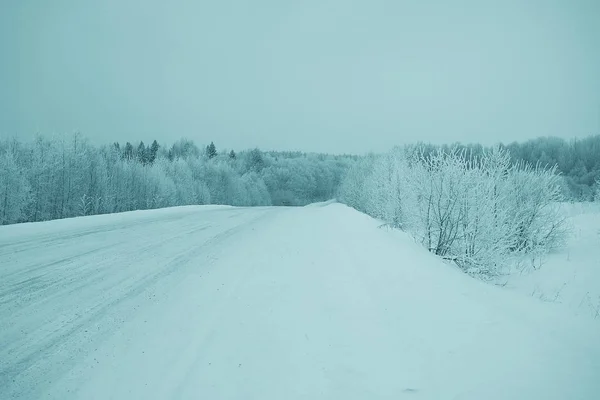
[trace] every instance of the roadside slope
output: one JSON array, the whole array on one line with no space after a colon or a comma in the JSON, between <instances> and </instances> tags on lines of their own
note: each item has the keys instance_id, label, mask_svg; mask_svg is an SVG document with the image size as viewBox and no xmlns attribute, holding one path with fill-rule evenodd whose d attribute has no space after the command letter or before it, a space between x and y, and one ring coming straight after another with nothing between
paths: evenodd
<instances>
[{"instance_id":1,"label":"roadside slope","mask_svg":"<svg viewBox=\"0 0 600 400\"><path fill-rule=\"evenodd\" d=\"M473 280L439 261L401 233L379 229L376 221L344 206L333 204L320 207L211 210L190 209L180 219L165 211L151 226L123 227L120 236L106 232L106 248L86 263L82 258L91 250L80 243L81 237L64 238L59 248L75 252L77 261L72 264L67 254L46 258L46 277L67 269L110 269L111 273L97 272L103 279L80 273L63 278L63 286L38 294L39 306L0 301L0 315L10 322L0 330L9 358L3 365L8 393L20 396L35 394L57 399L194 398L227 399L404 399L594 399L600 391L600 325L587 319L573 317L549 305ZM72 315L70 323L79 325L75 331L61 331L62 349L52 352L42 345L31 357L39 363L66 367L40 373L23 350L38 345L42 333L85 297L102 298L99 314L83 310ZM12 257L34 281L40 264L26 258L25 244ZM117 282L135 282L141 289L110 291L115 282L104 282L117 272ZM37 336L15 326L36 325ZM86 332L101 331L88 342ZM159 274L143 280L149 269ZM209 219L215 221L211 228L203 228ZM38 379L49 376L51 381L38 383ZM106 260L92 268L93 261ZM37 393L27 389L37 384ZM174 234L165 240L165 232Z\"/></svg>"}]
</instances>

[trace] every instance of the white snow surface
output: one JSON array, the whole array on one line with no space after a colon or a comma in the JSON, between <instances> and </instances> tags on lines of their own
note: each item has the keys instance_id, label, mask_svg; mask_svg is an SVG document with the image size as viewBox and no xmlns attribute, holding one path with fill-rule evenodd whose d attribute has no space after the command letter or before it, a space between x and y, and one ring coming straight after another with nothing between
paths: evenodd
<instances>
[{"instance_id":1,"label":"white snow surface","mask_svg":"<svg viewBox=\"0 0 600 400\"><path fill-rule=\"evenodd\" d=\"M567 220L570 233L565 247L535 260L522 260L522 265L514 270L508 277L502 277L499 282L508 288L567 309L576 314L590 317L596 319L600 322L600 203L578 203L574 204L563 204L562 208Z\"/></svg>"},{"instance_id":2,"label":"white snow surface","mask_svg":"<svg viewBox=\"0 0 600 400\"><path fill-rule=\"evenodd\" d=\"M281 208L185 207L0 227L0 399L432 399L600 399L600 322L538 299L473 279L433 257L403 233L379 228L380 223L345 206L329 203L311 207Z\"/></svg>"}]
</instances>

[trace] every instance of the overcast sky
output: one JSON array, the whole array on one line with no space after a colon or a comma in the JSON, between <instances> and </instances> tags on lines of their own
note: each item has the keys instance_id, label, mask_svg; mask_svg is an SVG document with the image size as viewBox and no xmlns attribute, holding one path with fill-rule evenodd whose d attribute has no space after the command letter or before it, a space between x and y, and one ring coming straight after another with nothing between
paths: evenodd
<instances>
[{"instance_id":1,"label":"overcast sky","mask_svg":"<svg viewBox=\"0 0 600 400\"><path fill-rule=\"evenodd\" d=\"M204 144L212 140L221 148L297 149L310 151L355 152L388 150L391 146L420 140L438 142L505 142L546 135L573 137L600 133L600 0L403 1L399 0L271 1L30 0L0 0L0 136L29 137L36 132L48 134L79 130L98 143L118 140L171 142L183 136Z\"/></svg>"}]
</instances>

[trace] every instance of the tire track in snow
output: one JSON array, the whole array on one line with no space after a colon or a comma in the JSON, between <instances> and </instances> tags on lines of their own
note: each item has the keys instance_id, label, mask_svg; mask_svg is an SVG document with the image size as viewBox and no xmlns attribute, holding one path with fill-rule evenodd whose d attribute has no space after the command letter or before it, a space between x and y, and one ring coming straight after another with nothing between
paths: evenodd
<instances>
[{"instance_id":1,"label":"tire track in snow","mask_svg":"<svg viewBox=\"0 0 600 400\"><path fill-rule=\"evenodd\" d=\"M51 384L51 379L65 373L75 361L83 356L90 342L99 344L106 335L115 333L144 301L155 300L151 293L156 285L184 278L187 270L198 267L192 261L203 254L210 254L211 246L227 238L265 214L265 210L257 212L245 213L235 212L211 213L213 221L206 223L201 217L165 219L178 229L175 234L162 235L160 219L154 219L152 225L147 222L109 229L94 231L97 235L121 230L132 231L130 238L119 243L112 242L106 245L38 266L33 263L18 274L8 274L8 278L21 277L15 282L1 275L4 289L0 298L0 315L7 324L0 327L0 333L8 345L0 348L0 398L31 398L43 394L43 388ZM70 237L75 247L79 239L94 240L94 232L88 230L85 234L61 235L56 239L59 243ZM33 253L52 242L31 240L29 253ZM137 246L140 228L150 233L149 242L142 246ZM16 302L15 297L20 295L26 298L28 288L35 300ZM127 258L128 245L135 249L137 257ZM42 287L35 287L44 276L50 279ZM53 308L52 303L62 304L65 309ZM28 249L22 249L17 255L26 253ZM52 314L40 317L40 312ZM19 246L27 246L21 240Z\"/></svg>"}]
</instances>

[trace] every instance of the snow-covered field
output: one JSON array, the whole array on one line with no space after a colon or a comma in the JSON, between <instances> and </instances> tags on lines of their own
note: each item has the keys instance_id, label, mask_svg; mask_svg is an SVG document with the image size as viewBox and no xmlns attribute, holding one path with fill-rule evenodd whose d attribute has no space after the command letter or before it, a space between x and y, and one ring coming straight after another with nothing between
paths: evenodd
<instances>
[{"instance_id":1,"label":"snow-covered field","mask_svg":"<svg viewBox=\"0 0 600 400\"><path fill-rule=\"evenodd\" d=\"M378 222L338 203L300 208L187 207L0 227L0 399L437 399L600 399L600 321L518 291L478 282L441 262L402 233L379 228Z\"/></svg>"},{"instance_id":2,"label":"snow-covered field","mask_svg":"<svg viewBox=\"0 0 600 400\"><path fill-rule=\"evenodd\" d=\"M500 280L508 288L567 309L576 314L596 318L600 324L600 203L578 203L561 205L566 216L570 234L566 247L553 253L534 260L523 260L521 267L517 268L508 278L504 277Z\"/></svg>"}]
</instances>

